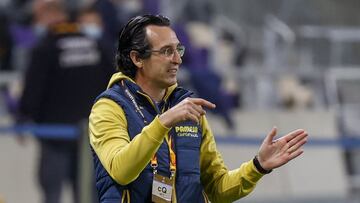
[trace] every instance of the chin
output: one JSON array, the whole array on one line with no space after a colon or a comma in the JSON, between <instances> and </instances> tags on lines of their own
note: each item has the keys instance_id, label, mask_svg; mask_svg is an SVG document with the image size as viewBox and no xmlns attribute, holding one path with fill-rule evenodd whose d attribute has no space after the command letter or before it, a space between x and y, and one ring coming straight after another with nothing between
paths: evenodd
<instances>
[{"instance_id":1,"label":"chin","mask_svg":"<svg viewBox=\"0 0 360 203\"><path fill-rule=\"evenodd\" d=\"M177 83L177 80L176 79L174 80L169 81L166 83L168 87L169 87Z\"/></svg>"},{"instance_id":2,"label":"chin","mask_svg":"<svg viewBox=\"0 0 360 203\"><path fill-rule=\"evenodd\" d=\"M171 84L172 85L176 84L177 83L177 79L176 79L172 81Z\"/></svg>"}]
</instances>

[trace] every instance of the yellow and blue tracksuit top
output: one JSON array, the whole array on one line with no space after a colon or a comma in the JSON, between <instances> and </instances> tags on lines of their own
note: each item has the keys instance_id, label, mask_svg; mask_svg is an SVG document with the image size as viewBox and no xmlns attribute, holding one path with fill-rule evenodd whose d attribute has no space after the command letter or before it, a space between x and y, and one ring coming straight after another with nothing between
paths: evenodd
<instances>
[{"instance_id":1,"label":"yellow and blue tracksuit top","mask_svg":"<svg viewBox=\"0 0 360 203\"><path fill-rule=\"evenodd\" d=\"M170 129L162 125L157 116L192 94L188 91L175 85L169 87L161 105L155 105L152 99L132 80L121 73L115 73L111 79L107 90L98 97L92 109L89 120L89 137L94 159L96 182L99 198L101 203L129 202L136 203L151 202L153 171L150 165L151 158L156 154L158 162L158 173L170 177L170 167L169 150L166 137L171 136L174 141L174 148L176 155L176 174L172 202L186 203L191 202L232 202L250 193L263 175L255 167L252 161L245 162L237 169L229 171L224 164L220 154L217 150L213 134L204 115L199 124L191 121L182 122ZM137 111L133 99L142 111L143 116ZM132 99L126 94L125 90L131 91Z\"/></svg>"}]
</instances>

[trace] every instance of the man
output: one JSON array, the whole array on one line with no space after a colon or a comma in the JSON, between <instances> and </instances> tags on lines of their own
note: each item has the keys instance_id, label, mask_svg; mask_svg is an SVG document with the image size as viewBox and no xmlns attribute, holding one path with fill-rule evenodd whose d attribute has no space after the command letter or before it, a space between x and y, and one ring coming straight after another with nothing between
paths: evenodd
<instances>
[{"instance_id":1,"label":"man","mask_svg":"<svg viewBox=\"0 0 360 203\"><path fill-rule=\"evenodd\" d=\"M113 75L107 90L99 96L93 107L90 117L90 141L93 151L96 174L96 184L101 202L208 202L232 202L250 193L254 188L256 183L263 175L297 157L303 152L302 147L307 138L307 133L303 130L296 130L277 140L272 140L276 134L275 128L271 131L262 144L258 154L254 159L243 164L236 170L228 171L216 147L213 135L205 116L205 108L215 108L215 104L200 98L191 98L191 92L177 86L177 73L185 49L180 43L174 31L169 27L170 23L168 19L162 16L145 15L136 17L130 20L120 33L116 59L119 72Z\"/></svg>"},{"instance_id":2,"label":"man","mask_svg":"<svg viewBox=\"0 0 360 203\"><path fill-rule=\"evenodd\" d=\"M31 54L31 58L29 66L26 72L23 93L20 100L19 109L20 119L30 120L40 125L78 125L89 116L93 100L106 88L106 83L114 72L112 69L111 62L104 55L104 51L100 48L95 40L81 33L77 24L69 22L65 11L60 1L54 0L44 0L43 4L44 8L52 8L56 17L53 16L55 23L49 26L45 35L39 42ZM62 187L65 182L69 182L73 189L74 198L74 202L78 202L77 180L79 139L66 139L61 134L61 128L58 132L52 132L53 134L57 133L57 136L46 134L36 134L38 139L40 148L39 173L39 181L44 197L43 202L48 203L55 203L60 202ZM77 138L81 138L78 133Z\"/></svg>"}]
</instances>

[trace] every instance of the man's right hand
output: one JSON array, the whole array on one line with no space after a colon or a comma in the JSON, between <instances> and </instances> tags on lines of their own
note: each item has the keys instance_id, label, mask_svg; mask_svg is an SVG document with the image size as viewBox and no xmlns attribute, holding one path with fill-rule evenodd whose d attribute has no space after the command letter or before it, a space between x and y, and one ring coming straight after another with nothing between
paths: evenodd
<instances>
[{"instance_id":1,"label":"man's right hand","mask_svg":"<svg viewBox=\"0 0 360 203\"><path fill-rule=\"evenodd\" d=\"M187 98L182 101L159 116L160 121L164 126L169 128L174 127L177 123L189 120L191 120L197 123L199 123L201 119L201 115L202 116L206 113L203 107L209 108L212 109L216 107L216 105L204 99L198 98Z\"/></svg>"}]
</instances>

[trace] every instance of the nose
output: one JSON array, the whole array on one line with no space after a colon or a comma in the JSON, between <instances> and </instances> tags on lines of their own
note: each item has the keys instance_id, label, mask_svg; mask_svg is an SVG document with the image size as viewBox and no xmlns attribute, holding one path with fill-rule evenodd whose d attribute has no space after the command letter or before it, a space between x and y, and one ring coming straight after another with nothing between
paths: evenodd
<instances>
[{"instance_id":1,"label":"nose","mask_svg":"<svg viewBox=\"0 0 360 203\"><path fill-rule=\"evenodd\" d=\"M182 63L182 59L178 51L175 51L172 58L172 62L179 65Z\"/></svg>"}]
</instances>

